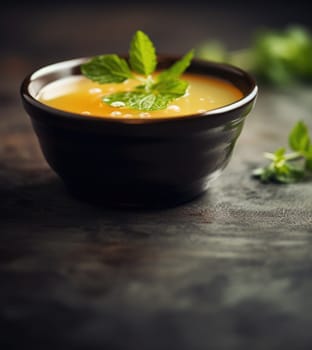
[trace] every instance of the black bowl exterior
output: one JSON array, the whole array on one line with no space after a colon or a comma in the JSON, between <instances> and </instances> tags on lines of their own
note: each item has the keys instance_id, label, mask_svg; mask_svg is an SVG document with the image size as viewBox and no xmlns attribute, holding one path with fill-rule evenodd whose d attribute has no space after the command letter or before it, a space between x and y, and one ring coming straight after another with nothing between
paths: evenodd
<instances>
[{"instance_id":1,"label":"black bowl exterior","mask_svg":"<svg viewBox=\"0 0 312 350\"><path fill-rule=\"evenodd\" d=\"M169 206L187 201L205 192L211 181L218 176L229 161L237 139L241 132L245 118L253 107L254 97L234 109L229 109L217 115L175 118L150 122L128 123L102 118L79 117L42 105L21 88L24 106L31 118L34 129L38 137L43 154L51 167L63 180L68 189L75 195L85 199L113 206Z\"/></svg>"}]
</instances>

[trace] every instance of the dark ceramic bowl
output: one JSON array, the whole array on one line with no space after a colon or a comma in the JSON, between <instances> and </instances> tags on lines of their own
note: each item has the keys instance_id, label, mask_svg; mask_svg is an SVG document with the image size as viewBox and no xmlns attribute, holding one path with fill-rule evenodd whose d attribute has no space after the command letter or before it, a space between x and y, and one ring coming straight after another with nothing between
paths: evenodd
<instances>
[{"instance_id":1,"label":"dark ceramic bowl","mask_svg":"<svg viewBox=\"0 0 312 350\"><path fill-rule=\"evenodd\" d=\"M203 113L180 117L161 119L122 119L84 116L55 109L41 103L36 98L40 89L49 83L63 77L80 74L80 65L89 58L80 58L50 65L40 69L26 77L21 86L21 95L25 109L31 118L32 124L39 140L42 151L48 163L64 182L69 191L80 198L112 206L141 206L158 207L175 205L190 200L206 191L212 180L216 178L229 161L237 139L241 132L245 118L253 107L257 94L257 87L253 78L247 73L233 66L194 59L188 71L222 78L231 82L243 92L243 98L229 105ZM164 68L176 61L177 57L160 57L158 68Z\"/></svg>"}]
</instances>

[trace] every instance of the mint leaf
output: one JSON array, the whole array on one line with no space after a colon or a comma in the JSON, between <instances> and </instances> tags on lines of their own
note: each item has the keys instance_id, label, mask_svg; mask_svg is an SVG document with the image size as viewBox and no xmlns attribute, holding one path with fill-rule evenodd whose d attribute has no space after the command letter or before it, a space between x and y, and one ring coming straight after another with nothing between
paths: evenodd
<instances>
[{"instance_id":1,"label":"mint leaf","mask_svg":"<svg viewBox=\"0 0 312 350\"><path fill-rule=\"evenodd\" d=\"M139 74L148 75L154 72L157 63L157 59L154 46L151 40L146 34L141 31L137 31L133 37L130 44L129 57L130 65L133 70Z\"/></svg>"},{"instance_id":2,"label":"mint leaf","mask_svg":"<svg viewBox=\"0 0 312 350\"><path fill-rule=\"evenodd\" d=\"M311 142L308 129L306 125L301 121L298 121L292 129L289 135L288 141L291 148L295 151L297 151L303 153L307 152L309 150Z\"/></svg>"},{"instance_id":3,"label":"mint leaf","mask_svg":"<svg viewBox=\"0 0 312 350\"><path fill-rule=\"evenodd\" d=\"M184 95L187 89L188 85L189 85L187 81L175 79L176 80L167 80L161 81L153 85L152 86L152 90L159 93L160 94L171 95L173 99Z\"/></svg>"},{"instance_id":4,"label":"mint leaf","mask_svg":"<svg viewBox=\"0 0 312 350\"><path fill-rule=\"evenodd\" d=\"M179 78L189 66L194 55L194 50L191 50L178 61L176 62L169 68L160 73L158 77L158 81L169 80L174 80Z\"/></svg>"},{"instance_id":5,"label":"mint leaf","mask_svg":"<svg viewBox=\"0 0 312 350\"><path fill-rule=\"evenodd\" d=\"M104 102L114 107L115 106L119 107L121 106L126 107L130 109L135 109L143 111L149 111L165 109L168 105L168 104L172 99L172 95L164 95L156 94L152 92L146 93L139 91L127 91L125 92L120 92L116 93L103 97L103 102Z\"/></svg>"},{"instance_id":6,"label":"mint leaf","mask_svg":"<svg viewBox=\"0 0 312 350\"><path fill-rule=\"evenodd\" d=\"M164 81L151 85L147 90L144 85L140 85L133 91L119 92L102 97L104 102L114 107L125 107L131 109L135 109L145 111L149 111L165 109L171 101L178 97L183 96L188 86L187 82L183 80L167 80L169 81Z\"/></svg>"},{"instance_id":7,"label":"mint leaf","mask_svg":"<svg viewBox=\"0 0 312 350\"><path fill-rule=\"evenodd\" d=\"M92 80L102 84L105 83L120 83L133 76L126 61L126 60L121 58L114 54L110 54L108 55L104 55L96 56L86 63L81 65L81 72L87 77Z\"/></svg>"}]
</instances>

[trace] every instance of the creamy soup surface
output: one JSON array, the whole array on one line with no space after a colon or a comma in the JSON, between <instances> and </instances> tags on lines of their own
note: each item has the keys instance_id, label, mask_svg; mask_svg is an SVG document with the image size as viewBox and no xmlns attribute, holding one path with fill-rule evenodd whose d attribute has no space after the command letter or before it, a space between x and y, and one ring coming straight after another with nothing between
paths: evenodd
<instances>
[{"instance_id":1,"label":"creamy soup surface","mask_svg":"<svg viewBox=\"0 0 312 350\"><path fill-rule=\"evenodd\" d=\"M37 97L39 101L49 106L62 110L79 114L113 118L163 118L188 115L211 110L230 104L242 98L243 94L239 89L229 82L213 77L203 76L191 73L184 73L182 79L189 81L189 86L185 95L174 100L170 103L166 109L154 111L142 111L130 109L123 107L112 107L102 101L103 96L116 92L132 90L134 86L140 84L136 79L129 79L122 83L98 84L81 75L63 78L49 84L42 88Z\"/></svg>"}]
</instances>

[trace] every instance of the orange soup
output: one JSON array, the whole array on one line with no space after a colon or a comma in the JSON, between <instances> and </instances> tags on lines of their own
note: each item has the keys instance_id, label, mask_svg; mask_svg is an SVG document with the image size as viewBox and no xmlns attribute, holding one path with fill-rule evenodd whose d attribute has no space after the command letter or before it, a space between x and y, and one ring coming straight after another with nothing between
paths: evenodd
<instances>
[{"instance_id":1,"label":"orange soup","mask_svg":"<svg viewBox=\"0 0 312 350\"><path fill-rule=\"evenodd\" d=\"M185 95L174 100L170 103L166 109L154 111L142 111L130 109L123 107L112 107L102 101L103 96L122 91L129 91L139 84L137 80L133 79L129 79L122 83L99 84L90 80L83 76L75 76L63 78L47 85L40 91L37 97L39 101L54 108L74 113L101 117L120 118L163 118L181 116L204 112L230 104L242 98L243 96L242 92L231 83L217 78L199 75L191 73L184 73L181 78L189 82L189 86Z\"/></svg>"}]
</instances>

